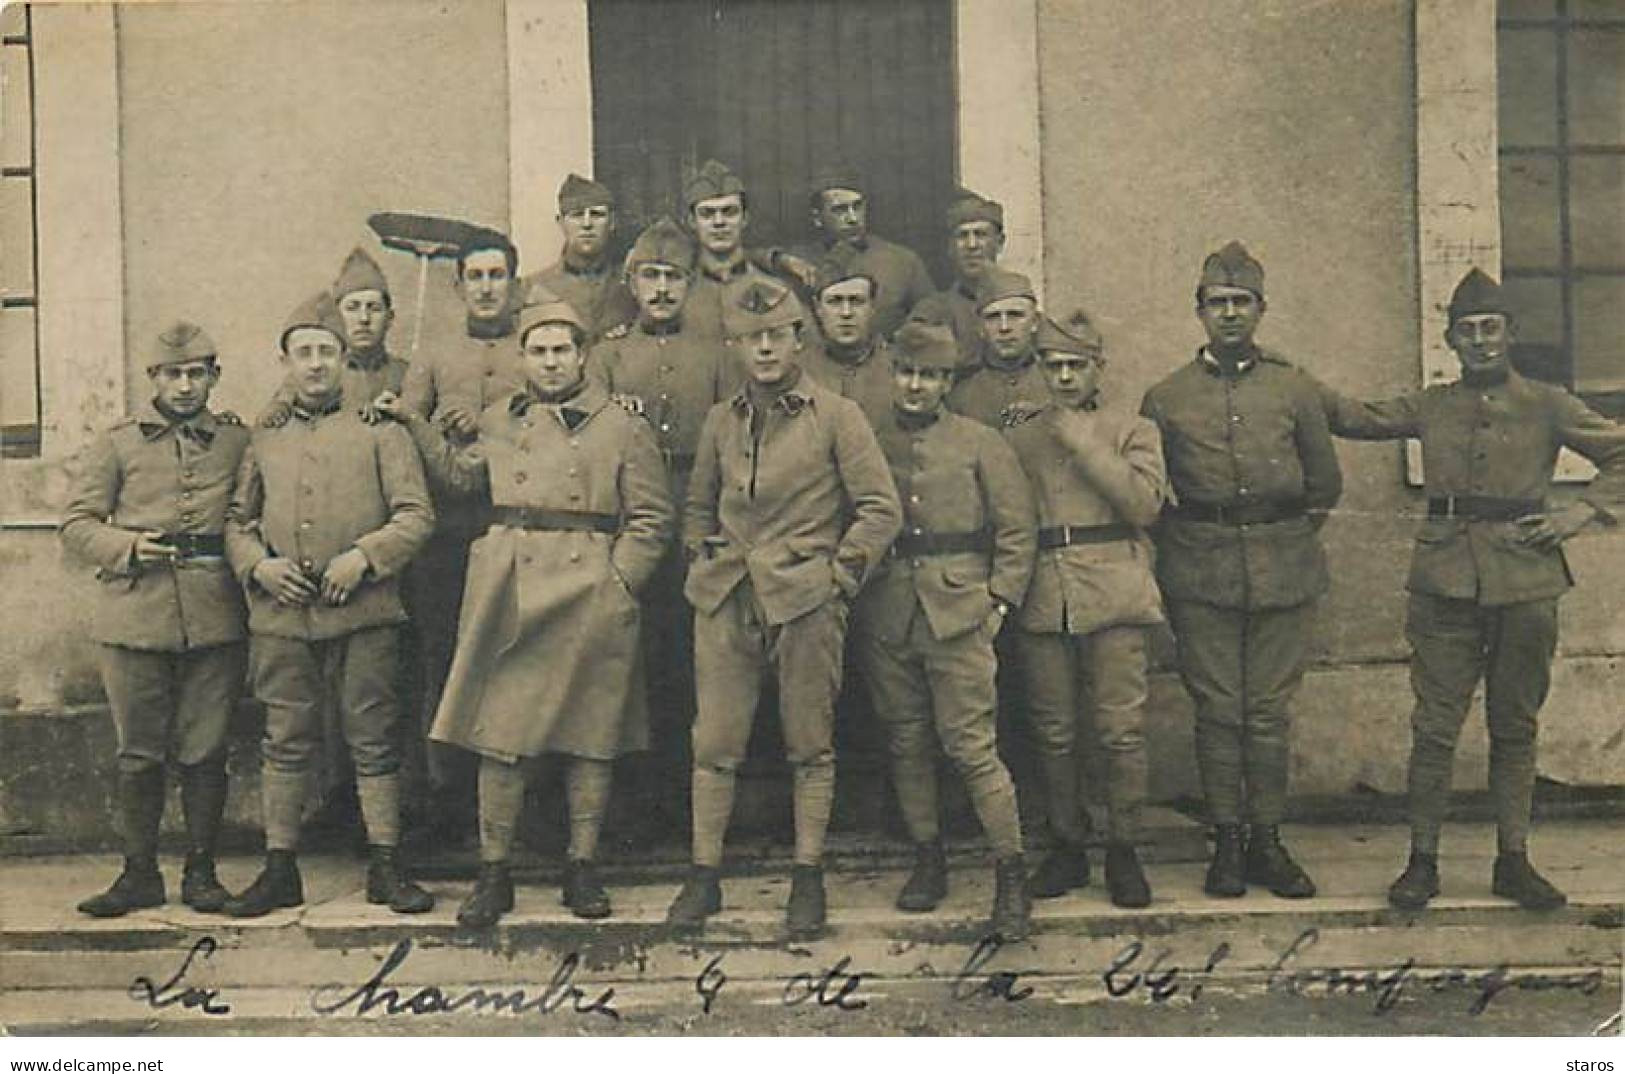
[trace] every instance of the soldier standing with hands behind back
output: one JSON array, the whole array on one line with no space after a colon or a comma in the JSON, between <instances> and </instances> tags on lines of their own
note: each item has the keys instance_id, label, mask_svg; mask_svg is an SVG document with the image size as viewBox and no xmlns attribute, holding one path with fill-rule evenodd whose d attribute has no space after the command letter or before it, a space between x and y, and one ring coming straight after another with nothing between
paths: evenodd
<instances>
[{"instance_id":1,"label":"soldier standing with hands behind back","mask_svg":"<svg viewBox=\"0 0 1625 1074\"><path fill-rule=\"evenodd\" d=\"M1192 360L1148 390L1141 411L1159 426L1175 506L1165 514L1157 536L1157 573L1176 639L1182 677L1195 702L1198 765L1210 819L1216 827L1214 856L1203 887L1211 896L1238 897L1252 882L1284 898L1313 896L1314 883L1280 843L1278 827L1285 809L1289 760L1289 706L1306 669L1315 602L1330 582L1317 529L1342 492L1341 475L1315 382L1253 339L1265 311L1263 267L1237 241L1205 259L1196 293L1196 313L1209 339Z\"/></svg>"},{"instance_id":2,"label":"soldier standing with hands behind back","mask_svg":"<svg viewBox=\"0 0 1625 1074\"><path fill-rule=\"evenodd\" d=\"M224 559L223 526L237 471L249 440L248 430L221 420L207 406L220 374L214 343L198 325L178 321L158 336L146 366L153 397L150 406L96 438L81 461L60 533L67 550L96 565L98 582L93 631L118 740L117 818L124 846L124 869L108 891L79 903L81 913L108 918L165 902L164 882L157 864L157 845L165 798L165 764L171 753L180 769L182 801L189 842L182 883L182 901L199 912L218 912L230 897L215 876L214 852L227 792L226 734L241 693L246 661L243 597Z\"/></svg>"},{"instance_id":3,"label":"soldier standing with hands behind back","mask_svg":"<svg viewBox=\"0 0 1625 1074\"><path fill-rule=\"evenodd\" d=\"M1417 536L1410 572L1407 635L1412 647L1413 742L1408 775L1411 852L1407 867L1388 892L1394 907L1421 910L1439 891L1438 851L1457 739L1478 682L1484 679L1490 743L1489 782L1496 813L1498 854L1493 868L1492 891L1529 909L1555 909L1566 897L1529 864L1527 849L1535 774L1536 718L1547 692L1557 637L1557 600L1573 582L1561 545L1595 520L1613 527L1625 511L1625 428L1599 415L1564 389L1524 379L1510 367L1513 319L1499 284L1475 268L1460 281L1450 301L1446 339L1462 365L1461 379L1384 402L1357 403L1328 390L1326 400L1333 433L1363 441L1421 437L1428 519ZM1547 502L1559 449L1567 447L1597 464L1599 475L1575 502L1557 509Z\"/></svg>"}]
</instances>

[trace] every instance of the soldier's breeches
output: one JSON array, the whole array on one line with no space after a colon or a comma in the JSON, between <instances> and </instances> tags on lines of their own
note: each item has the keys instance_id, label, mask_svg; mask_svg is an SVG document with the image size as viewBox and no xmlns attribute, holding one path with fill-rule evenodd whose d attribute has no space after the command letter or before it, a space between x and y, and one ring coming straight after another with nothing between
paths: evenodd
<instances>
[{"instance_id":1,"label":"soldier's breeches","mask_svg":"<svg viewBox=\"0 0 1625 1074\"><path fill-rule=\"evenodd\" d=\"M164 764L169 756L183 766L201 764L223 751L231 717L244 690L247 646L235 643L181 652L152 652L107 645L98 646L99 664L116 731L119 768L127 772Z\"/></svg>"},{"instance_id":2,"label":"soldier's breeches","mask_svg":"<svg viewBox=\"0 0 1625 1074\"><path fill-rule=\"evenodd\" d=\"M1408 607L1407 636L1412 648L1411 678L1416 701L1412 719L1413 741L1408 777L1413 846L1423 853L1436 853L1449 794L1456 742L1479 679L1486 682L1486 711L1490 742L1490 787L1495 806L1500 850L1520 853L1527 845L1535 773L1536 717L1549 689L1550 667L1557 640L1557 599L1485 607L1472 602L1413 592Z\"/></svg>"},{"instance_id":3,"label":"soldier's breeches","mask_svg":"<svg viewBox=\"0 0 1625 1074\"><path fill-rule=\"evenodd\" d=\"M478 777L478 802L480 845L480 857L483 862L502 862L508 860L525 794L526 778L522 765L482 755Z\"/></svg>"},{"instance_id":4,"label":"soldier's breeches","mask_svg":"<svg viewBox=\"0 0 1625 1074\"><path fill-rule=\"evenodd\" d=\"M566 770L566 796L570 829L568 855L571 860L590 861L595 857L604 813L611 793L613 766L610 761L572 756Z\"/></svg>"},{"instance_id":5,"label":"soldier's breeches","mask_svg":"<svg viewBox=\"0 0 1625 1074\"><path fill-rule=\"evenodd\" d=\"M1084 716L1082 699L1093 697L1094 732L1107 760L1108 834L1115 841L1132 842L1137 837L1148 788L1148 766L1143 729L1148 673L1147 630L1141 626L1115 626L1084 635L1017 633L1018 656L1029 712L1044 771L1050 824L1056 837L1070 843L1082 842L1086 833L1081 822L1076 739L1078 722Z\"/></svg>"},{"instance_id":6,"label":"soldier's breeches","mask_svg":"<svg viewBox=\"0 0 1625 1074\"><path fill-rule=\"evenodd\" d=\"M336 639L315 642L256 634L252 647L254 692L266 710L266 730L262 751L267 768L300 773L312 766L323 739L325 706L338 705L339 725L359 776L391 775L399 768L397 730L399 714L396 684L398 630L392 626L365 629Z\"/></svg>"},{"instance_id":7,"label":"soldier's breeches","mask_svg":"<svg viewBox=\"0 0 1625 1074\"><path fill-rule=\"evenodd\" d=\"M833 707L840 683L847 608L836 599L788 623L770 626L748 582L742 583L713 615L695 615L695 670L698 710L692 734L694 861L700 865L720 865L721 849L732 805L734 774L744 759L765 673L772 670L777 676L782 733L788 757L795 769L795 810L798 860L821 853L832 801L834 780Z\"/></svg>"},{"instance_id":8,"label":"soldier's breeches","mask_svg":"<svg viewBox=\"0 0 1625 1074\"><path fill-rule=\"evenodd\" d=\"M1181 676L1195 704L1197 760L1211 822L1218 824L1278 824L1284 814L1289 760L1289 706L1306 670L1313 615L1312 603L1283 609L1249 610L1222 608L1197 602L1171 601L1167 610L1177 640Z\"/></svg>"},{"instance_id":9,"label":"soldier's breeches","mask_svg":"<svg viewBox=\"0 0 1625 1074\"><path fill-rule=\"evenodd\" d=\"M939 743L964 781L979 820L997 857L1006 858L1021 854L1023 847L1013 782L997 751L995 676L998 668L989 632L981 628L953 639L935 640L923 615L917 615L906 641L898 646L863 637L859 648L875 711L885 723L896 791L910 838L917 843L935 841L940 835L936 758Z\"/></svg>"}]
</instances>

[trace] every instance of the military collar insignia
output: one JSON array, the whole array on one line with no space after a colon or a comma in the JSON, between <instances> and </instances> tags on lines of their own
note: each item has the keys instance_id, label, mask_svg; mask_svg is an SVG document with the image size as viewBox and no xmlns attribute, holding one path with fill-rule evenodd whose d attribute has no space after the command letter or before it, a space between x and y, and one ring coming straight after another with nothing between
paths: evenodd
<instances>
[{"instance_id":1,"label":"military collar insignia","mask_svg":"<svg viewBox=\"0 0 1625 1074\"><path fill-rule=\"evenodd\" d=\"M813 397L797 388L791 388L775 396L770 408L779 409L790 416L794 416L815 403ZM742 387L730 400L731 405L737 412L748 413L751 406L748 387Z\"/></svg>"},{"instance_id":2,"label":"military collar insignia","mask_svg":"<svg viewBox=\"0 0 1625 1074\"><path fill-rule=\"evenodd\" d=\"M339 411L343 403L342 392L336 392L333 396L315 409L308 408L300 401L293 402L291 410L294 416L308 423Z\"/></svg>"},{"instance_id":3,"label":"military collar insignia","mask_svg":"<svg viewBox=\"0 0 1625 1074\"><path fill-rule=\"evenodd\" d=\"M1204 370L1212 375L1221 376L1225 374L1224 366L1211 354L1208 348L1204 346L1197 352L1197 360ZM1237 363L1236 370L1237 374L1245 373L1252 369L1264 356L1255 349L1254 353Z\"/></svg>"},{"instance_id":4,"label":"military collar insignia","mask_svg":"<svg viewBox=\"0 0 1625 1074\"><path fill-rule=\"evenodd\" d=\"M206 409L190 421L179 421L168 416L158 409L155 403L149 402L136 419L136 424L144 439L153 441L172 429L178 436L192 440L206 448L213 442L218 426L218 420L214 414Z\"/></svg>"}]
</instances>

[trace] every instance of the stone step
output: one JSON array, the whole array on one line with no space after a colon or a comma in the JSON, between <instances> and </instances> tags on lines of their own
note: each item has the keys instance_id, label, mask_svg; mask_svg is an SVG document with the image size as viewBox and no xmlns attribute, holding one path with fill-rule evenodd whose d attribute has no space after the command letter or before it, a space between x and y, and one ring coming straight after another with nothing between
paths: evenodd
<instances>
[{"instance_id":1,"label":"stone step","mask_svg":"<svg viewBox=\"0 0 1625 1074\"><path fill-rule=\"evenodd\" d=\"M489 934L458 931L453 915L467 883L431 880L439 905L429 914L405 917L365 903L358 863L325 855L304 861L307 905L248 922L200 915L174 904L110 921L74 914L72 904L116 867L107 857L8 862L0 921L0 1024L19 1031L70 1025L114 1031L127 1024L208 1023L203 997L231 1006L234 1019L342 1018L379 1017L466 997L477 988L571 1003L571 984L589 999L613 987L618 1007L698 1003L698 984L726 975L728 994L740 1001L774 1003L824 987L829 996L854 979L853 995L1028 986L1057 1002L1082 1003L1165 990L1188 997L1204 988L1363 992L1460 989L1470 999L1488 988L1619 988L1625 877L1613 825L1568 825L1539 860L1572 900L1568 909L1543 915L1525 912L1488 894L1489 856L1463 848L1442 860L1445 892L1425 914L1402 913L1387 907L1382 892L1403 854L1403 833L1395 829L1298 829L1287 833L1324 893L1313 900L1286 901L1261 892L1222 902L1200 894L1201 865L1172 863L1148 866L1157 901L1144 911L1112 908L1098 885L1036 905L1034 934L1022 943L983 944L992 884L986 866L955 865L949 900L932 915L903 914L891 906L903 873L872 867L829 873L831 930L815 943L789 943L781 921L789 884L782 872L730 875L724 882L727 907L695 937L673 937L662 923L676 880L613 885L614 917L599 923L578 922L559 905L556 885L522 884L515 909ZM234 889L252 878L255 862L235 859L222 864L223 880ZM155 1010L143 997L142 979L174 1002Z\"/></svg>"}]
</instances>

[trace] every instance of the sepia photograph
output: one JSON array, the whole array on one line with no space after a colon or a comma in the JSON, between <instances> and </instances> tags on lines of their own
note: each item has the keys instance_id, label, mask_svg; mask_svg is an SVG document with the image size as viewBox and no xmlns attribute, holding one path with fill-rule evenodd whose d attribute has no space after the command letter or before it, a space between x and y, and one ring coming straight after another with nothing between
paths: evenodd
<instances>
[{"instance_id":1,"label":"sepia photograph","mask_svg":"<svg viewBox=\"0 0 1625 1074\"><path fill-rule=\"evenodd\" d=\"M137 1071L536 1062L512 1037L573 1037L570 1062L597 1062L601 1038L736 1038L708 1064L956 1062L951 1047L864 1054L825 1038L964 1038L964 1064L1083 1062L1051 1045L967 1038L1090 1038L1096 1062L1353 1066L1341 1037L1390 1066L1609 1072L1620 1059L1625 906L1625 0L15 0L0 8L0 1042L11 1071ZM807 1038L805 1055L752 1050L748 1038Z\"/></svg>"}]
</instances>

